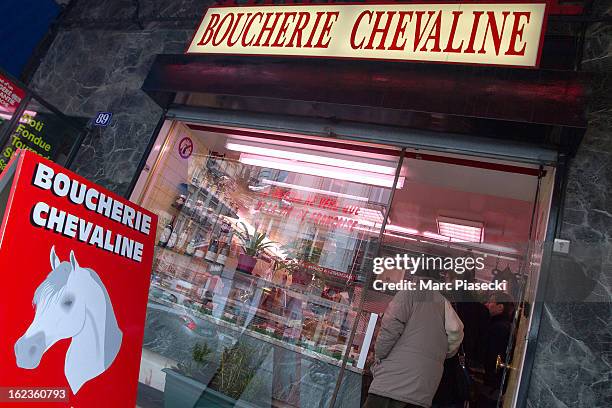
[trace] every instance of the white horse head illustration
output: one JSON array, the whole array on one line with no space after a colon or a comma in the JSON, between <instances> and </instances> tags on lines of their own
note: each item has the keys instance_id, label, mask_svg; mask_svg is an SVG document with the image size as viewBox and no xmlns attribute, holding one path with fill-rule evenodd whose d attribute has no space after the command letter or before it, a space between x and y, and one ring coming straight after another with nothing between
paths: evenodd
<instances>
[{"instance_id":1,"label":"white horse head illustration","mask_svg":"<svg viewBox=\"0 0 612 408\"><path fill-rule=\"evenodd\" d=\"M50 254L51 272L35 291L33 300L36 310L33 321L22 337L17 340L14 347L18 367L34 370L39 364L43 354L59 340L72 338L65 360L64 371L72 392L76 394L84 383L101 374L112 364L121 347L122 333L118 326L109 296L99 276L91 269L80 267L73 252L70 253L70 262L60 262L53 247Z\"/></svg>"}]
</instances>

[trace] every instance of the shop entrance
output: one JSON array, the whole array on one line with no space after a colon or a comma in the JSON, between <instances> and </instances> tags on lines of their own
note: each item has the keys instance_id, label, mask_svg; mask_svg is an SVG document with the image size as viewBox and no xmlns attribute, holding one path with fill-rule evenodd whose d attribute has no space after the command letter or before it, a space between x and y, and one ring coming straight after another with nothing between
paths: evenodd
<instances>
[{"instance_id":1,"label":"shop entrance","mask_svg":"<svg viewBox=\"0 0 612 408\"><path fill-rule=\"evenodd\" d=\"M555 171L553 167L521 166L508 162L488 160L465 161L465 157L411 151L407 149L402 165L409 177L405 186L395 189L384 231L380 253L387 258L407 255L430 265L415 272L444 285L443 293L453 304L465 326L465 338L457 356L446 360L444 373L433 406L451 406L464 403L466 390L457 378L457 368L464 360L474 382L469 405L480 407L515 406L542 259ZM371 290L366 293L363 309L381 313L396 292ZM371 278L381 286L385 283L403 281L407 276L406 271L394 265ZM479 285L486 289L473 289Z\"/></svg>"},{"instance_id":2,"label":"shop entrance","mask_svg":"<svg viewBox=\"0 0 612 408\"><path fill-rule=\"evenodd\" d=\"M537 243L546 230L554 167L421 149L266 130L182 121L165 122L131 198L160 216L140 375L142 407L155 406L153 395L158 394L167 407L212 407L240 405L258 407L360 407L366 390L380 318L395 292L390 284L419 277L441 283L465 281L465 290L454 291L450 300L467 310L465 355L486 399L480 406L513 405L530 321L529 296L534 296L539 271ZM380 258L398 255L434 260L433 268L377 268ZM504 339L494 347L486 342L492 335L490 321L502 319L484 305L489 301L507 304L498 332L505 329ZM506 282L505 297L491 298L489 290L467 290L469 285ZM478 266L456 263L465 257L479 260ZM447 268L434 259L451 259L454 266Z\"/></svg>"}]
</instances>

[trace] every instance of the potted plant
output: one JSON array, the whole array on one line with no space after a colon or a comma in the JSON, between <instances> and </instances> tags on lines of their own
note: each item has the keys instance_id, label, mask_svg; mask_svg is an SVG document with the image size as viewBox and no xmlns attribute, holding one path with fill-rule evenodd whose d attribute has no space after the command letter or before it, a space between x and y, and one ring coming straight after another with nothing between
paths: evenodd
<instances>
[{"instance_id":1,"label":"potted plant","mask_svg":"<svg viewBox=\"0 0 612 408\"><path fill-rule=\"evenodd\" d=\"M211 353L212 351L207 344L196 343L193 348L191 358L185 361L178 363L176 367L161 369L166 375L164 391L164 408L194 407L203 394L216 371L216 365L212 364Z\"/></svg>"},{"instance_id":2,"label":"potted plant","mask_svg":"<svg viewBox=\"0 0 612 408\"><path fill-rule=\"evenodd\" d=\"M237 270L250 274L255 267L257 261L257 257L261 252L267 248L274 246L274 242L267 240L266 234L259 232L256 228L252 235L250 234L246 225L240 221L243 231L236 231L236 234L241 242L243 251L239 256L238 261Z\"/></svg>"},{"instance_id":3,"label":"potted plant","mask_svg":"<svg viewBox=\"0 0 612 408\"><path fill-rule=\"evenodd\" d=\"M256 377L254 368L261 363L260 354L254 348L244 344L236 344L229 348L225 348L220 357L219 361L213 361L210 350L207 345L196 344L193 350L193 358L174 367L163 369L166 374L166 385L164 391L164 408L173 408L195 407L202 408L232 408L238 405L238 400L256 398L262 385L261 380ZM240 407L252 407L245 401L240 401Z\"/></svg>"},{"instance_id":4,"label":"potted plant","mask_svg":"<svg viewBox=\"0 0 612 408\"><path fill-rule=\"evenodd\" d=\"M247 387L254 379L256 372L254 368L257 364L259 355L255 349L245 344L238 343L233 346L224 350L221 356L218 369L215 374L210 383L210 389L217 391L227 397L237 400L241 398Z\"/></svg>"},{"instance_id":5,"label":"potted plant","mask_svg":"<svg viewBox=\"0 0 612 408\"><path fill-rule=\"evenodd\" d=\"M324 274L308 268L304 265L313 264L318 264L320 260L322 251L319 247L315 246L312 240L304 239L299 239L283 247L283 251L288 254L287 258L290 261L285 261L285 268L289 270L293 277L293 283L302 285L312 287L322 292L325 285L326 278Z\"/></svg>"}]
</instances>

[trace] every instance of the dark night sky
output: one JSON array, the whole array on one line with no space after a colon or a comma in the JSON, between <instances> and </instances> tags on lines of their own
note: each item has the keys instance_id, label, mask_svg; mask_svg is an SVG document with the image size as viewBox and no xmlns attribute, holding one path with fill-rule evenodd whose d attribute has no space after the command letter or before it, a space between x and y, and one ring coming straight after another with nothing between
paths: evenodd
<instances>
[{"instance_id":1,"label":"dark night sky","mask_svg":"<svg viewBox=\"0 0 612 408\"><path fill-rule=\"evenodd\" d=\"M18 78L35 48L46 32L54 18L58 15L60 9L54 0L1 0L0 5L0 16L3 16L0 25L0 67L14 76Z\"/></svg>"}]
</instances>

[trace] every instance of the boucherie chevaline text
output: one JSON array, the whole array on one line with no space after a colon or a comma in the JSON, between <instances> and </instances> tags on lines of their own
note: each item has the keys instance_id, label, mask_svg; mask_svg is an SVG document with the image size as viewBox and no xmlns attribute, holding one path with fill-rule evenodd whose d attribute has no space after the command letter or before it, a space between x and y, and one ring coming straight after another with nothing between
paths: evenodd
<instances>
[{"instance_id":1,"label":"boucherie chevaline text","mask_svg":"<svg viewBox=\"0 0 612 408\"><path fill-rule=\"evenodd\" d=\"M448 4L359 5L303 5L264 7L218 7L209 9L187 52L332 56L362 58L415 59L462 62L517 64L528 63L521 58L527 57L532 63L537 54L544 15L544 4Z\"/></svg>"},{"instance_id":2,"label":"boucherie chevaline text","mask_svg":"<svg viewBox=\"0 0 612 408\"><path fill-rule=\"evenodd\" d=\"M64 197L72 204L81 205L90 212L94 212L146 235L151 233L151 217L95 189L77 181L60 172L56 173L53 169L39 162L36 168L32 183L35 187L51 191L56 197ZM143 248L142 243L129 238L86 220L71 213L50 205L43 201L39 201L33 207L31 213L31 221L33 225L50 230L80 241L138 262L142 262Z\"/></svg>"}]
</instances>

